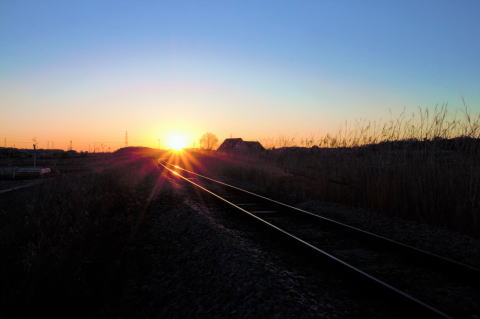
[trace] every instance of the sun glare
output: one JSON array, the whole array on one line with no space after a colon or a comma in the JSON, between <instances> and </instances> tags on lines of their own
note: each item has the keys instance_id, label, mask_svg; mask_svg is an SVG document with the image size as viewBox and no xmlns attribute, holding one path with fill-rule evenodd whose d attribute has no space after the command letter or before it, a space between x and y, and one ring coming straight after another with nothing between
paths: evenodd
<instances>
[{"instance_id":1,"label":"sun glare","mask_svg":"<svg viewBox=\"0 0 480 319\"><path fill-rule=\"evenodd\" d=\"M185 136L179 135L172 135L167 138L167 147L170 149L177 151L181 150L187 146L187 140Z\"/></svg>"}]
</instances>

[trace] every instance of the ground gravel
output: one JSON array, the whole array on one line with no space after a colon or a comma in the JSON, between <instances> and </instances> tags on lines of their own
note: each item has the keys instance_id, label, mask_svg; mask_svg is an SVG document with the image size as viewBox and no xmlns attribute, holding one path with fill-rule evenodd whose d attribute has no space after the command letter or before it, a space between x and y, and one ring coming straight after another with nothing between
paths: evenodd
<instances>
[{"instance_id":1,"label":"ground gravel","mask_svg":"<svg viewBox=\"0 0 480 319\"><path fill-rule=\"evenodd\" d=\"M152 242L151 251L155 264L151 275L142 286L140 295L146 297L148 301L142 300L143 306L139 308L139 317L158 318L210 317L223 318L292 318L296 317L309 318L336 318L345 317L347 310L335 309L329 296L321 296L321 300L314 300L299 288L294 274L279 268L263 256L261 251L248 246L209 218L185 203L179 203L177 207L162 212L155 221L156 242Z\"/></svg>"},{"instance_id":2,"label":"ground gravel","mask_svg":"<svg viewBox=\"0 0 480 319\"><path fill-rule=\"evenodd\" d=\"M123 313L133 314L137 318L341 318L377 318L394 317L395 311L379 301L350 290L350 286L337 274L322 270L320 265L309 265L308 260L301 261L291 256L291 252L285 252L284 247L272 245L272 240L247 223L241 222L225 210L192 197L191 189L174 182L172 198L155 200L148 213L155 214L151 240L146 248L151 256L152 270L144 280L133 282L122 306L118 310L118 318Z\"/></svg>"}]
</instances>

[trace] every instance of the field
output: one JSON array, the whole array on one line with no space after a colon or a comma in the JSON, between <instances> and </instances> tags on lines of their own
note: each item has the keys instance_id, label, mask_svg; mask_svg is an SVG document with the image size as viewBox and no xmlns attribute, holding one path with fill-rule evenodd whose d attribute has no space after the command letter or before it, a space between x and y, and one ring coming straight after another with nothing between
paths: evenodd
<instances>
[{"instance_id":1,"label":"field","mask_svg":"<svg viewBox=\"0 0 480 319\"><path fill-rule=\"evenodd\" d=\"M230 154L194 149L172 152L143 148L125 148L109 154L71 154L67 156L38 158L37 166L54 167L54 174L36 186L0 194L0 253L4 258L0 266L0 315L7 318L15 317L30 318L40 314L75 317L150 317L158 313L167 316L195 316L209 313L204 307L239 315L269 313L255 300L245 300L249 307L238 308L237 301L250 296L251 284L246 284L239 288L229 279L233 277L241 283L262 282L258 292L272 308L295 316L303 311L303 299L284 299L289 308L278 304L282 288L296 286L294 294L303 293L303 285L310 286L310 279L278 275L293 266L279 263L275 254L284 254L267 244L259 248L254 244L260 235L230 219L226 214L205 207L183 186L158 170L157 159L165 160L285 202L309 209L321 206L320 212L371 230L477 266L480 258L475 252L480 226L478 211L480 207L480 140L473 134L454 137L430 135L423 139L413 138L385 140L359 145L353 143L328 147L279 147L253 154ZM349 305L344 296L337 296L323 304L336 303L335 310L358 315L359 306ZM0 160L2 166L31 166L31 158L7 156ZM215 293L213 299L203 297L212 283L220 293ZM2 181L1 188L32 182L27 181ZM309 292L316 296L334 293L331 288L325 292ZM193 303L184 300L189 295Z\"/></svg>"},{"instance_id":2,"label":"field","mask_svg":"<svg viewBox=\"0 0 480 319\"><path fill-rule=\"evenodd\" d=\"M158 195L155 187L158 174L150 157L132 158L127 156L105 155L60 161L60 167L70 168L66 172L75 171L75 174L59 174L34 187L3 194L0 198L0 253L2 257L0 268L0 312L3 318L27 318L42 314L57 316L68 313L69 317L99 316L102 311L110 311L107 306L122 296L129 280L148 272L148 263L144 256L145 243L141 242L148 232L148 217L145 213L148 209L150 200Z\"/></svg>"},{"instance_id":3,"label":"field","mask_svg":"<svg viewBox=\"0 0 480 319\"><path fill-rule=\"evenodd\" d=\"M363 208L387 216L394 216L431 224L474 235L478 235L480 228L478 211L480 206L480 180L479 141L475 139L447 139L428 142L409 141L385 143L361 147L329 149L313 148L283 148L269 151L259 157L252 158L230 157L224 155L222 165L217 164L217 155L204 156L208 159L201 160L202 165L191 164L195 169L218 176L235 184L295 204L310 200L318 200L341 203L351 206ZM191 157L199 158L199 154Z\"/></svg>"},{"instance_id":4,"label":"field","mask_svg":"<svg viewBox=\"0 0 480 319\"><path fill-rule=\"evenodd\" d=\"M299 144L304 146L288 146L293 140L283 139L283 147L272 148L260 154L242 154L230 155L192 151L191 157L178 158L179 163L225 179L254 191L295 204L311 200L318 200L340 203L355 207L363 208L381 215L398 217L447 228L477 236L480 231L480 115L470 115L467 107L458 118L449 114L445 106L431 110L425 109L409 116L405 114L382 124L360 123L335 135L318 138L303 139Z\"/></svg>"}]
</instances>

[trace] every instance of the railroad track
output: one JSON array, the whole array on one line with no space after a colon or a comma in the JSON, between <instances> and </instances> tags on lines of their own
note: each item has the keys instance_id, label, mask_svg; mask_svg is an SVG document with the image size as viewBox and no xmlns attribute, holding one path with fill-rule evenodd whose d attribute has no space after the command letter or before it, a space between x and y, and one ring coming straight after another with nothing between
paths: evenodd
<instances>
[{"instance_id":1,"label":"railroad track","mask_svg":"<svg viewBox=\"0 0 480 319\"><path fill-rule=\"evenodd\" d=\"M321 263L345 274L355 285L359 285L368 292L387 298L392 305L397 305L400 312L435 318L478 318L480 311L478 303L480 299L480 269L393 240L271 199L166 162L159 162L160 166L178 178L256 221L275 234Z\"/></svg>"}]
</instances>

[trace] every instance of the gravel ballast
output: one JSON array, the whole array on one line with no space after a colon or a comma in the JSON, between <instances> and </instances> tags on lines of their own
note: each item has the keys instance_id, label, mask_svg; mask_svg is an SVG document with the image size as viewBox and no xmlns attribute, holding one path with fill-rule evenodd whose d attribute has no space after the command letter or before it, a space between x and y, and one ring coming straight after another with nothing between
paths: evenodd
<instances>
[{"instance_id":1,"label":"gravel ballast","mask_svg":"<svg viewBox=\"0 0 480 319\"><path fill-rule=\"evenodd\" d=\"M280 243L273 243L267 234L261 234L258 229L230 212L208 202L201 202L191 194L191 189L173 181L176 190L170 201L155 201L149 209L149 214L155 214L151 241L148 248L152 257L152 271L142 283L132 283L130 298L123 306L135 310L135 316L142 318L186 317L243 318L344 318L361 317L378 318L395 316L395 309L391 309L380 300L373 300L371 295L362 296L361 292L352 292L348 283L341 275L322 270L322 266L298 259L291 251L286 251Z\"/></svg>"}]
</instances>

